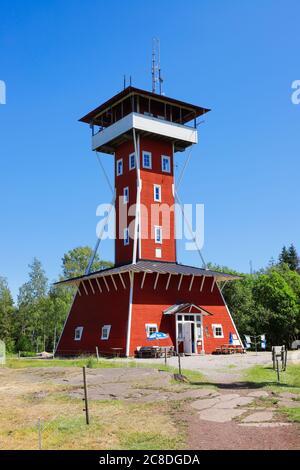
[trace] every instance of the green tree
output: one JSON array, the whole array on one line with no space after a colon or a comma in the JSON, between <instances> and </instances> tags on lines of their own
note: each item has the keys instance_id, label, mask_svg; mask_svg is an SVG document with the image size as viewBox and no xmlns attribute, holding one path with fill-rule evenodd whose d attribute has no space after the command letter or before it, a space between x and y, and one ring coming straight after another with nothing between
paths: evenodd
<instances>
[{"instance_id":1,"label":"green tree","mask_svg":"<svg viewBox=\"0 0 300 470\"><path fill-rule=\"evenodd\" d=\"M253 289L253 297L256 305L259 306L260 315L255 315L260 326L265 331L261 331L267 334L267 338L272 345L284 342L288 344L294 336L297 322L298 304L297 297L295 293L281 273L271 268L268 272L259 275L256 280Z\"/></svg>"},{"instance_id":2,"label":"green tree","mask_svg":"<svg viewBox=\"0 0 300 470\"><path fill-rule=\"evenodd\" d=\"M26 347L27 348L33 349L41 347L44 342L44 338L46 334L46 319L45 304L48 292L48 281L41 263L36 257L29 267L29 281L23 284L20 288L18 298L18 308L15 323L15 328L16 348L20 350Z\"/></svg>"},{"instance_id":3,"label":"green tree","mask_svg":"<svg viewBox=\"0 0 300 470\"><path fill-rule=\"evenodd\" d=\"M6 279L0 276L0 340L2 340L6 343L6 347L9 351L13 349L12 331L13 321L13 317L15 310L13 301L12 296L7 283Z\"/></svg>"},{"instance_id":4,"label":"green tree","mask_svg":"<svg viewBox=\"0 0 300 470\"><path fill-rule=\"evenodd\" d=\"M93 252L92 248L88 246L81 246L73 249L69 251L63 256L62 261L62 269L64 278L70 278L80 276L84 274L87 268ZM96 271L111 267L113 266L113 263L106 261L100 260L98 254L96 254L92 267L91 271Z\"/></svg>"}]
</instances>

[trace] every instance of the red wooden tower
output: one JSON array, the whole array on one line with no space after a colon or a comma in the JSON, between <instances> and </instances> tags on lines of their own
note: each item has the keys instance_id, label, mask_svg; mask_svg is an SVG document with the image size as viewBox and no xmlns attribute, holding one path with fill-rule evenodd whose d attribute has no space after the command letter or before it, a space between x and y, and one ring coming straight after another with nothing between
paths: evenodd
<instances>
[{"instance_id":1,"label":"red wooden tower","mask_svg":"<svg viewBox=\"0 0 300 470\"><path fill-rule=\"evenodd\" d=\"M115 168L115 198L116 218L115 267L63 281L59 284L77 285L77 292L57 347L56 354L67 355L82 353L94 353L97 346L100 352L111 354L116 347L122 355L133 356L140 347L154 344L147 337L156 330L169 334L168 338L160 341L161 346L174 346L175 350L190 354L213 352L224 343L228 343L230 333L235 344L241 344L239 336L220 289L219 282L237 279L234 276L201 268L177 264L176 249L174 204L176 192L174 185L174 154L198 142L196 119L210 110L130 86L79 120L93 127L92 150L113 155Z\"/></svg>"}]
</instances>

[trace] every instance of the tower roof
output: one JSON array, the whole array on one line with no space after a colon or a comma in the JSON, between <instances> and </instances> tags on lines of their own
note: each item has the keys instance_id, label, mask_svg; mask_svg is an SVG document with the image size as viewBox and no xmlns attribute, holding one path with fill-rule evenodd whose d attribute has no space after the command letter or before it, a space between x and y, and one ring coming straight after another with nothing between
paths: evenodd
<instances>
[{"instance_id":1,"label":"tower roof","mask_svg":"<svg viewBox=\"0 0 300 470\"><path fill-rule=\"evenodd\" d=\"M173 122L179 122L184 124L199 116L200 116L210 111L210 109L202 107L162 95L130 86L129 86L78 120L81 122L97 124L105 127L110 125L111 123L106 114L110 109L119 105L123 102L134 97L139 97L142 101L143 99L160 104L172 107L173 113ZM103 119L99 119L100 115Z\"/></svg>"}]
</instances>

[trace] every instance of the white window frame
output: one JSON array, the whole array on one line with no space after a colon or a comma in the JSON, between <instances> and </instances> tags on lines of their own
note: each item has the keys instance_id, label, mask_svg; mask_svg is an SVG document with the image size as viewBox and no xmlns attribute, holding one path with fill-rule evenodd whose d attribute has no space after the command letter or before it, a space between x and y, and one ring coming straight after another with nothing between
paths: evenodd
<instances>
[{"instance_id":1,"label":"white window frame","mask_svg":"<svg viewBox=\"0 0 300 470\"><path fill-rule=\"evenodd\" d=\"M162 227L160 226L154 226L154 235L155 243L160 244L162 244ZM157 233L158 229L160 232L160 240L157 239Z\"/></svg>"},{"instance_id":2,"label":"white window frame","mask_svg":"<svg viewBox=\"0 0 300 470\"><path fill-rule=\"evenodd\" d=\"M148 169L152 169L152 153L148 151L143 151L142 154L142 162L143 168ZM146 154L149 155L150 158L149 159L150 165L149 166L145 166L144 158Z\"/></svg>"},{"instance_id":3,"label":"white window frame","mask_svg":"<svg viewBox=\"0 0 300 470\"><path fill-rule=\"evenodd\" d=\"M123 175L123 159L121 158L122 159L118 159L116 163L116 175L119 176ZM121 169L119 172L119 165L121 162Z\"/></svg>"},{"instance_id":4,"label":"white window frame","mask_svg":"<svg viewBox=\"0 0 300 470\"><path fill-rule=\"evenodd\" d=\"M214 338L224 338L224 335L223 328L222 324L212 324L213 334ZM219 328L220 328L222 333L221 335L216 335L216 329Z\"/></svg>"},{"instance_id":5,"label":"white window frame","mask_svg":"<svg viewBox=\"0 0 300 470\"><path fill-rule=\"evenodd\" d=\"M161 166L162 172L167 173L171 173L171 158L170 156L162 155L161 156ZM164 159L167 159L169 164L169 170L165 170L164 167Z\"/></svg>"},{"instance_id":6,"label":"white window frame","mask_svg":"<svg viewBox=\"0 0 300 470\"><path fill-rule=\"evenodd\" d=\"M80 341L82 337L83 329L83 328L81 325L80 327L76 327L75 329L74 336L74 340L76 341ZM79 333L79 337L77 337L77 333Z\"/></svg>"},{"instance_id":7,"label":"white window frame","mask_svg":"<svg viewBox=\"0 0 300 470\"><path fill-rule=\"evenodd\" d=\"M128 246L129 244L129 228L127 227L125 228L124 229L123 235L124 237L124 246Z\"/></svg>"},{"instance_id":8,"label":"white window frame","mask_svg":"<svg viewBox=\"0 0 300 470\"><path fill-rule=\"evenodd\" d=\"M155 184L153 185L154 197L154 201L157 202L161 202L161 185ZM156 198L156 190L159 189L159 196L160 197Z\"/></svg>"},{"instance_id":9,"label":"white window frame","mask_svg":"<svg viewBox=\"0 0 300 470\"><path fill-rule=\"evenodd\" d=\"M129 155L129 170L131 170L135 169L136 165L135 158L135 154L134 152L130 154ZM133 167L131 162L131 160L132 162L132 157L134 157L133 162Z\"/></svg>"},{"instance_id":10,"label":"white window frame","mask_svg":"<svg viewBox=\"0 0 300 470\"><path fill-rule=\"evenodd\" d=\"M155 327L155 332L158 332L158 328L157 324L151 323L146 323L145 325L147 339L153 332L151 334L150 332L151 327L153 330Z\"/></svg>"},{"instance_id":11,"label":"white window frame","mask_svg":"<svg viewBox=\"0 0 300 470\"><path fill-rule=\"evenodd\" d=\"M103 325L101 331L101 340L108 340L110 335L111 327L111 325ZM104 331L107 330L107 334L106 338L104 335Z\"/></svg>"},{"instance_id":12,"label":"white window frame","mask_svg":"<svg viewBox=\"0 0 300 470\"><path fill-rule=\"evenodd\" d=\"M123 204L128 204L129 202L129 187L127 186L128 187L124 187L123 190Z\"/></svg>"},{"instance_id":13,"label":"white window frame","mask_svg":"<svg viewBox=\"0 0 300 470\"><path fill-rule=\"evenodd\" d=\"M155 251L155 257L157 258L161 258L162 256L162 252L161 248L156 248Z\"/></svg>"}]
</instances>

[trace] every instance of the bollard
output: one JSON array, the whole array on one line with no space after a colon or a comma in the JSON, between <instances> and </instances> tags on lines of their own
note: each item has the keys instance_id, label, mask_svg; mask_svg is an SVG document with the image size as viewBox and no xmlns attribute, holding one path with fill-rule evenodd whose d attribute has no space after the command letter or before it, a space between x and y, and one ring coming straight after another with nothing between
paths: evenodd
<instances>
[{"instance_id":1,"label":"bollard","mask_svg":"<svg viewBox=\"0 0 300 470\"><path fill-rule=\"evenodd\" d=\"M167 365L167 349L165 346L165 365Z\"/></svg>"},{"instance_id":2,"label":"bollard","mask_svg":"<svg viewBox=\"0 0 300 470\"><path fill-rule=\"evenodd\" d=\"M280 382L280 378L279 367L279 363L278 359L276 359L277 367L277 376L278 384Z\"/></svg>"}]
</instances>

